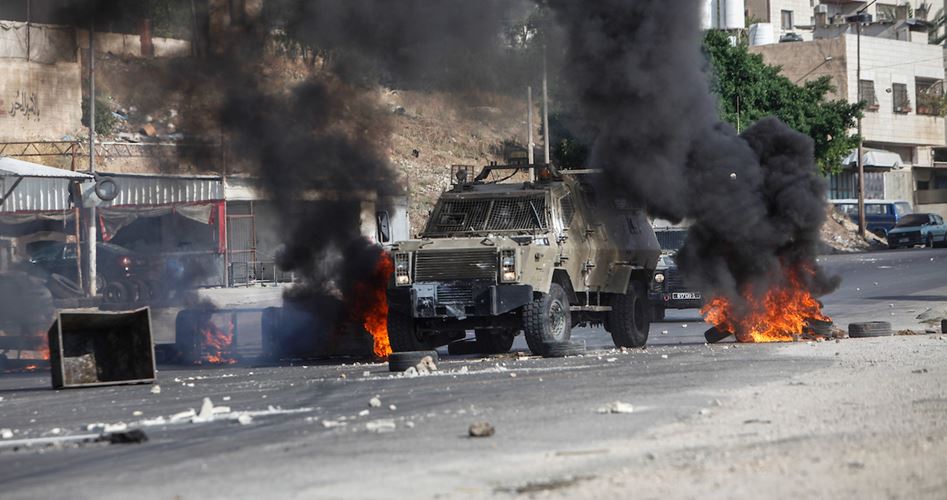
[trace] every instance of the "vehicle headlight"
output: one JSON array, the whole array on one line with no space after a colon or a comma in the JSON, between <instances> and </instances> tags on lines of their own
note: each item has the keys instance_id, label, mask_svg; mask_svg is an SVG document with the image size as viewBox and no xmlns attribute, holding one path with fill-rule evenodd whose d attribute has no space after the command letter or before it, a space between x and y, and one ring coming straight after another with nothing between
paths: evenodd
<instances>
[{"instance_id":1,"label":"vehicle headlight","mask_svg":"<svg viewBox=\"0 0 947 500\"><path fill-rule=\"evenodd\" d=\"M501 250L500 259L500 281L506 283L518 281L517 280L516 259L515 250Z\"/></svg>"},{"instance_id":2,"label":"vehicle headlight","mask_svg":"<svg viewBox=\"0 0 947 500\"><path fill-rule=\"evenodd\" d=\"M404 252L400 252L393 255L394 265L395 285L399 286L411 285L410 253Z\"/></svg>"},{"instance_id":3,"label":"vehicle headlight","mask_svg":"<svg viewBox=\"0 0 947 500\"><path fill-rule=\"evenodd\" d=\"M657 283L663 283L665 280L665 275L662 273L656 273L654 277L654 281Z\"/></svg>"}]
</instances>

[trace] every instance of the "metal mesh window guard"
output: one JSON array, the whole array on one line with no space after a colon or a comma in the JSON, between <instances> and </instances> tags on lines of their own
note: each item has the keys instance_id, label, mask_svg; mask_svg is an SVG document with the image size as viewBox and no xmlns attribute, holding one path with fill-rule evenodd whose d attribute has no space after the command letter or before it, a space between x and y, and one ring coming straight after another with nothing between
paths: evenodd
<instances>
[{"instance_id":1,"label":"metal mesh window guard","mask_svg":"<svg viewBox=\"0 0 947 500\"><path fill-rule=\"evenodd\" d=\"M493 231L542 230L547 228L545 195L538 195L485 199L443 199L437 205L423 235L432 236L468 232Z\"/></svg>"}]
</instances>

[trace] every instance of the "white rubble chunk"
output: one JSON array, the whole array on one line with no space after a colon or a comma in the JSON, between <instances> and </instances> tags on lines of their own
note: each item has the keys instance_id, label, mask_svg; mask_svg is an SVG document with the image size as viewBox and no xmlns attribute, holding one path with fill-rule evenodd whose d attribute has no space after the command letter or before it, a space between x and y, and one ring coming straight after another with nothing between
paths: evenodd
<instances>
[{"instance_id":1,"label":"white rubble chunk","mask_svg":"<svg viewBox=\"0 0 947 500\"><path fill-rule=\"evenodd\" d=\"M619 401L615 401L597 409L597 413L602 414L623 414L632 413L634 409L633 405Z\"/></svg>"},{"instance_id":2,"label":"white rubble chunk","mask_svg":"<svg viewBox=\"0 0 947 500\"><path fill-rule=\"evenodd\" d=\"M336 421L330 420L322 420L321 422L324 428L332 428L345 426L348 424L345 422Z\"/></svg>"},{"instance_id":3,"label":"white rubble chunk","mask_svg":"<svg viewBox=\"0 0 947 500\"><path fill-rule=\"evenodd\" d=\"M253 420L252 416L251 416L247 414L241 414L237 419L238 423L242 425L246 425L251 424Z\"/></svg>"},{"instance_id":4,"label":"white rubble chunk","mask_svg":"<svg viewBox=\"0 0 947 500\"><path fill-rule=\"evenodd\" d=\"M382 433L387 432L391 432L396 429L396 425L393 419L378 419L366 423L366 429L372 432Z\"/></svg>"},{"instance_id":5,"label":"white rubble chunk","mask_svg":"<svg viewBox=\"0 0 947 500\"><path fill-rule=\"evenodd\" d=\"M369 406L373 408L376 408L381 407L382 404L380 398L376 394L376 396L370 399L369 402Z\"/></svg>"},{"instance_id":6,"label":"white rubble chunk","mask_svg":"<svg viewBox=\"0 0 947 500\"><path fill-rule=\"evenodd\" d=\"M403 372L403 376L407 378L411 378L419 376L419 372L417 368L415 367L409 367Z\"/></svg>"},{"instance_id":7,"label":"white rubble chunk","mask_svg":"<svg viewBox=\"0 0 947 500\"><path fill-rule=\"evenodd\" d=\"M0 429L0 439L11 439L15 436L12 430L8 428L2 428L4 429Z\"/></svg>"},{"instance_id":8,"label":"white rubble chunk","mask_svg":"<svg viewBox=\"0 0 947 500\"><path fill-rule=\"evenodd\" d=\"M193 409L188 409L190 410L185 411L172 415L169 419L171 423L175 423L183 421L192 419L197 416L197 412Z\"/></svg>"},{"instance_id":9,"label":"white rubble chunk","mask_svg":"<svg viewBox=\"0 0 947 500\"><path fill-rule=\"evenodd\" d=\"M159 394L161 393L161 389L160 385L154 384L150 390L151 394Z\"/></svg>"},{"instance_id":10,"label":"white rubble chunk","mask_svg":"<svg viewBox=\"0 0 947 500\"><path fill-rule=\"evenodd\" d=\"M362 417L364 416L368 416L370 412L368 412L370 411L366 409L361 411L358 414L358 416Z\"/></svg>"}]
</instances>

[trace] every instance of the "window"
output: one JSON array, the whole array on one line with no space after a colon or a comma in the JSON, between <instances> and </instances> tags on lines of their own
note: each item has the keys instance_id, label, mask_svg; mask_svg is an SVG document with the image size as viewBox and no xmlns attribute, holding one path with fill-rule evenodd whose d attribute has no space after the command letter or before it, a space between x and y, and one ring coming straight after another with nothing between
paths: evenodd
<instances>
[{"instance_id":1,"label":"window","mask_svg":"<svg viewBox=\"0 0 947 500\"><path fill-rule=\"evenodd\" d=\"M896 113L906 114L911 112L911 105L906 84L896 83L892 85L893 99L893 111Z\"/></svg>"},{"instance_id":2,"label":"window","mask_svg":"<svg viewBox=\"0 0 947 500\"><path fill-rule=\"evenodd\" d=\"M882 4L878 4L876 7L877 21L894 21L897 17L897 5Z\"/></svg>"},{"instance_id":3,"label":"window","mask_svg":"<svg viewBox=\"0 0 947 500\"><path fill-rule=\"evenodd\" d=\"M575 213L574 203L571 194L563 197L560 200L561 213L563 225L566 229L570 226Z\"/></svg>"},{"instance_id":4,"label":"window","mask_svg":"<svg viewBox=\"0 0 947 500\"><path fill-rule=\"evenodd\" d=\"M859 86L860 100L866 102L866 110L871 111L877 111L879 108L878 102L875 93L874 82L870 80L859 80Z\"/></svg>"},{"instance_id":5,"label":"window","mask_svg":"<svg viewBox=\"0 0 947 500\"><path fill-rule=\"evenodd\" d=\"M944 93L942 80L917 78L916 83L917 107L917 114L921 115L936 116L941 116L943 109Z\"/></svg>"},{"instance_id":6,"label":"window","mask_svg":"<svg viewBox=\"0 0 947 500\"><path fill-rule=\"evenodd\" d=\"M794 28L793 17L793 11L787 10L781 10L781 26L782 30L791 30Z\"/></svg>"}]
</instances>

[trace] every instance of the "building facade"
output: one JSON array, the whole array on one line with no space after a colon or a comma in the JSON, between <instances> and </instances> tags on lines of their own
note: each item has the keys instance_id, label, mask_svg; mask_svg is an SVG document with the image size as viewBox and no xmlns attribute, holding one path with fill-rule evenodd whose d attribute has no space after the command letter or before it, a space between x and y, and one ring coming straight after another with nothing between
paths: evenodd
<instances>
[{"instance_id":1,"label":"building facade","mask_svg":"<svg viewBox=\"0 0 947 500\"><path fill-rule=\"evenodd\" d=\"M947 215L947 177L938 174L947 170L934 161L935 151L945 146L944 47L928 44L927 24L909 16L916 13L921 2L894 4L875 3L865 11L882 20L863 24L860 37L854 26L843 19L865 6L867 2L823 2L813 5L812 27L807 35L812 41L751 46L751 51L762 55L767 63L782 67L782 73L796 84L823 76L829 76L836 87L833 97L855 102L863 100L867 105L862 122L865 152L865 180L866 196L871 199L909 200L917 211L930 211ZM830 198L837 199L857 197L856 157L854 153L843 161L843 172L830 176ZM770 0L765 3L775 10L789 8L800 2ZM858 79L859 60L862 74Z\"/></svg>"}]
</instances>

